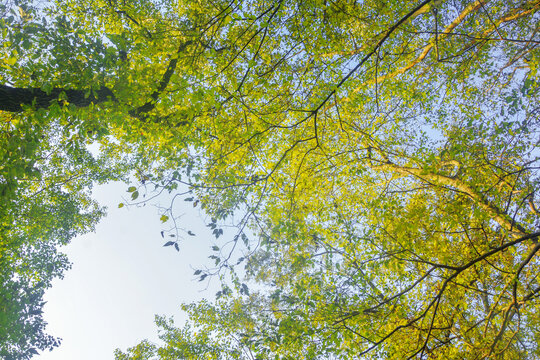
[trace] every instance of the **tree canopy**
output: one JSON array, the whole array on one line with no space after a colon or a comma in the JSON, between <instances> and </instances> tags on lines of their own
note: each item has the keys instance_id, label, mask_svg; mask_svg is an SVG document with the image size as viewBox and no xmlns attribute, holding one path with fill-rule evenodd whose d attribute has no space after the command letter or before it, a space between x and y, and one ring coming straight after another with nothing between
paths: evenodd
<instances>
[{"instance_id":1,"label":"tree canopy","mask_svg":"<svg viewBox=\"0 0 540 360\"><path fill-rule=\"evenodd\" d=\"M168 191L204 209L217 241L211 252L216 268L196 270L201 281L216 275L224 281L216 300L183 306L191 320L180 329L164 317L156 319L164 345L143 342L125 352L117 350L116 359L293 359L426 359L516 359L540 357L539 293L539 158L538 1L437 0L413 1L170 1L58 0L47 9L16 3L4 6L0 102L5 148L0 182L5 224L25 220L33 201L56 210L70 204L64 223L43 223L54 233L65 226L70 236L59 239L37 227L12 226L23 235L11 233L3 241L11 252L33 245L36 250L50 249L89 228L99 217L86 192L92 183L117 178L134 171L140 182L129 188L135 202L141 193ZM161 219L171 223L173 239L164 245L182 248L172 204ZM102 155L94 157L85 146L99 142ZM43 236L35 245L25 236L34 230ZM22 270L9 270L6 282L19 278ZM224 235L223 227L234 226L235 235ZM44 258L36 252L30 259Z\"/></svg>"}]
</instances>

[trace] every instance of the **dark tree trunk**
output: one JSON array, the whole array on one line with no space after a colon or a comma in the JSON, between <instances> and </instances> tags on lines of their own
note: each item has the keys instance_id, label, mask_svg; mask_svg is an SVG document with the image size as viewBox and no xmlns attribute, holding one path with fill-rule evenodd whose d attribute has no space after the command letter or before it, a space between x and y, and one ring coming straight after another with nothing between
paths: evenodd
<instances>
[{"instance_id":1,"label":"dark tree trunk","mask_svg":"<svg viewBox=\"0 0 540 360\"><path fill-rule=\"evenodd\" d=\"M53 88L49 94L38 88L15 88L4 85L0 85L0 111L15 112L22 112L24 105L35 106L35 108L48 108L55 102L62 104L64 102L58 99L63 92L68 103L73 104L78 107L85 107L93 103L95 104L115 99L114 95L110 89L104 87L91 93L88 97L84 97L88 90L78 90L58 88Z\"/></svg>"}]
</instances>

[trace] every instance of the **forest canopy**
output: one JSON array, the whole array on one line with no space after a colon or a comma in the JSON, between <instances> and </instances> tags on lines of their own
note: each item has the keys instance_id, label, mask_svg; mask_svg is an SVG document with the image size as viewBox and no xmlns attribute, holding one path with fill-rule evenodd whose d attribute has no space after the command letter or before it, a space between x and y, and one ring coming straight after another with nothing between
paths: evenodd
<instances>
[{"instance_id":1,"label":"forest canopy","mask_svg":"<svg viewBox=\"0 0 540 360\"><path fill-rule=\"evenodd\" d=\"M539 138L539 2L506 0L344 1L279 1L60 0L40 5L18 1L1 5L0 90L1 145L0 180L0 305L0 356L21 360L59 343L44 331L41 313L43 290L70 265L56 248L93 227L104 213L89 194L93 184L136 176L129 190L134 205L142 195L168 192L205 210L217 244L208 252L216 267L199 269L193 274L202 281L213 276L222 280L222 290L211 300L183 306L190 320L179 328L163 316L156 319L162 344L145 341L125 351L117 350L116 359L530 359L540 356L540 281ZM178 228L173 204L160 215L170 240L163 244L180 251L183 237L194 234ZM99 155L88 150L90 144L100 145ZM230 235L222 230L231 226L236 230Z\"/></svg>"}]
</instances>

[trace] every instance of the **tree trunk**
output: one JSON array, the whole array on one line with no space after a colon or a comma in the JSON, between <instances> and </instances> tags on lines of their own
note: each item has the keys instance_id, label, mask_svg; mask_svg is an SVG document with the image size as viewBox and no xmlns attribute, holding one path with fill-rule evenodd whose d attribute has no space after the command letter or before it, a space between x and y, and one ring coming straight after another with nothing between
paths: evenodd
<instances>
[{"instance_id":1,"label":"tree trunk","mask_svg":"<svg viewBox=\"0 0 540 360\"><path fill-rule=\"evenodd\" d=\"M60 95L64 92L66 101L78 107L85 107L93 103L95 104L115 99L114 95L110 89L103 87L96 91L91 92L89 96L84 97L88 90L78 90L58 88L54 88L48 93L38 88L15 88L5 85L0 85L0 111L15 112L23 112L23 105L35 106L35 108L49 108L55 102L61 104L65 101L59 99Z\"/></svg>"}]
</instances>

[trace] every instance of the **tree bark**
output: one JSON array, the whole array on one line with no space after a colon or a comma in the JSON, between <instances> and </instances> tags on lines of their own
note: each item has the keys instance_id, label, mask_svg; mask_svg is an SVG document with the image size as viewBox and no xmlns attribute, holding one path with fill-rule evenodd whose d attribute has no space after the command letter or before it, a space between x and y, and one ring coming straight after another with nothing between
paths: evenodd
<instances>
[{"instance_id":1,"label":"tree bark","mask_svg":"<svg viewBox=\"0 0 540 360\"><path fill-rule=\"evenodd\" d=\"M103 87L96 91L91 92L89 96L85 96L89 90L78 90L72 89L54 88L48 93L38 88L14 88L6 85L0 84L0 111L15 112L22 112L25 105L32 106L36 108L48 108L54 103L64 104L64 100L59 99L61 94L64 93L66 101L78 107L84 107L88 106L92 103L96 104L108 101L115 100L114 95L110 89Z\"/></svg>"}]
</instances>

